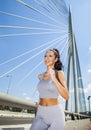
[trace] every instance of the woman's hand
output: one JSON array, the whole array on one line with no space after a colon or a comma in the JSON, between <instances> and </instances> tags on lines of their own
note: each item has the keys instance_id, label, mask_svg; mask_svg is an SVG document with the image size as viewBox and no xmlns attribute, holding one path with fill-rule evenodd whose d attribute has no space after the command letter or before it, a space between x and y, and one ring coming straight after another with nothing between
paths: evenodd
<instances>
[{"instance_id":1,"label":"woman's hand","mask_svg":"<svg viewBox=\"0 0 91 130\"><path fill-rule=\"evenodd\" d=\"M55 70L54 70L50 68L48 71L52 80L54 81L56 78Z\"/></svg>"},{"instance_id":2,"label":"woman's hand","mask_svg":"<svg viewBox=\"0 0 91 130\"><path fill-rule=\"evenodd\" d=\"M38 108L39 104L38 102L35 102L35 107Z\"/></svg>"},{"instance_id":3,"label":"woman's hand","mask_svg":"<svg viewBox=\"0 0 91 130\"><path fill-rule=\"evenodd\" d=\"M43 78L43 74L39 74L38 76L39 80L42 80Z\"/></svg>"}]
</instances>

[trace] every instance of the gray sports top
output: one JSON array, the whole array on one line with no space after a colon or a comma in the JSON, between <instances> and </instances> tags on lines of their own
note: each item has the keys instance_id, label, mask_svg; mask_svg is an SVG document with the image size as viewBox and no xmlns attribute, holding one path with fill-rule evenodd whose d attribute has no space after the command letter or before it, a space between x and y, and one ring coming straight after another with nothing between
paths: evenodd
<instances>
[{"instance_id":1,"label":"gray sports top","mask_svg":"<svg viewBox=\"0 0 91 130\"><path fill-rule=\"evenodd\" d=\"M40 80L38 84L39 97L42 98L58 98L59 94L57 89L55 85L51 79L49 80Z\"/></svg>"}]
</instances>

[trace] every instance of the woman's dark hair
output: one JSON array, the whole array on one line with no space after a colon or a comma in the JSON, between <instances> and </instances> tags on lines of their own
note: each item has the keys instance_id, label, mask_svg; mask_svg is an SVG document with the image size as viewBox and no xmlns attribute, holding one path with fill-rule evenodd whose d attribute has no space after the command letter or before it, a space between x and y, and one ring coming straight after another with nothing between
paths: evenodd
<instances>
[{"instance_id":1,"label":"woman's dark hair","mask_svg":"<svg viewBox=\"0 0 91 130\"><path fill-rule=\"evenodd\" d=\"M63 66L63 65L60 59L60 54L58 50L58 49L53 48L55 49L51 50L52 51L54 52L55 58L59 58L58 59L54 66L55 70L62 70Z\"/></svg>"}]
</instances>

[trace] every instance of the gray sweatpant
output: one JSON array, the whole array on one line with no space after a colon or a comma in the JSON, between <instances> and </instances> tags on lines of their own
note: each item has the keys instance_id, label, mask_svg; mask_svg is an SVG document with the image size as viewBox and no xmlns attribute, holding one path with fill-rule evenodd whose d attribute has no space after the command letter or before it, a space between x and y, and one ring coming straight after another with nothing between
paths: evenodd
<instances>
[{"instance_id":1,"label":"gray sweatpant","mask_svg":"<svg viewBox=\"0 0 91 130\"><path fill-rule=\"evenodd\" d=\"M39 105L36 117L33 122L31 127L30 130L48 130L49 127L49 130L64 130L65 124L65 118L64 111L61 105L62 104L57 104L59 105L47 106L43 106Z\"/></svg>"}]
</instances>

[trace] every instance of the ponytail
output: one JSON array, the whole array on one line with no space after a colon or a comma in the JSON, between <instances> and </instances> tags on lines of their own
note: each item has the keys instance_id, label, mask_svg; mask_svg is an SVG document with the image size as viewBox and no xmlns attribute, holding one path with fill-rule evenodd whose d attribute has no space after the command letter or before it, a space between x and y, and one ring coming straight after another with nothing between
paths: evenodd
<instances>
[{"instance_id":1,"label":"ponytail","mask_svg":"<svg viewBox=\"0 0 91 130\"><path fill-rule=\"evenodd\" d=\"M53 51L55 55L56 59L57 57L58 59L54 66L55 70L62 70L63 66L63 65L60 59L60 54L58 50L54 48Z\"/></svg>"}]
</instances>

